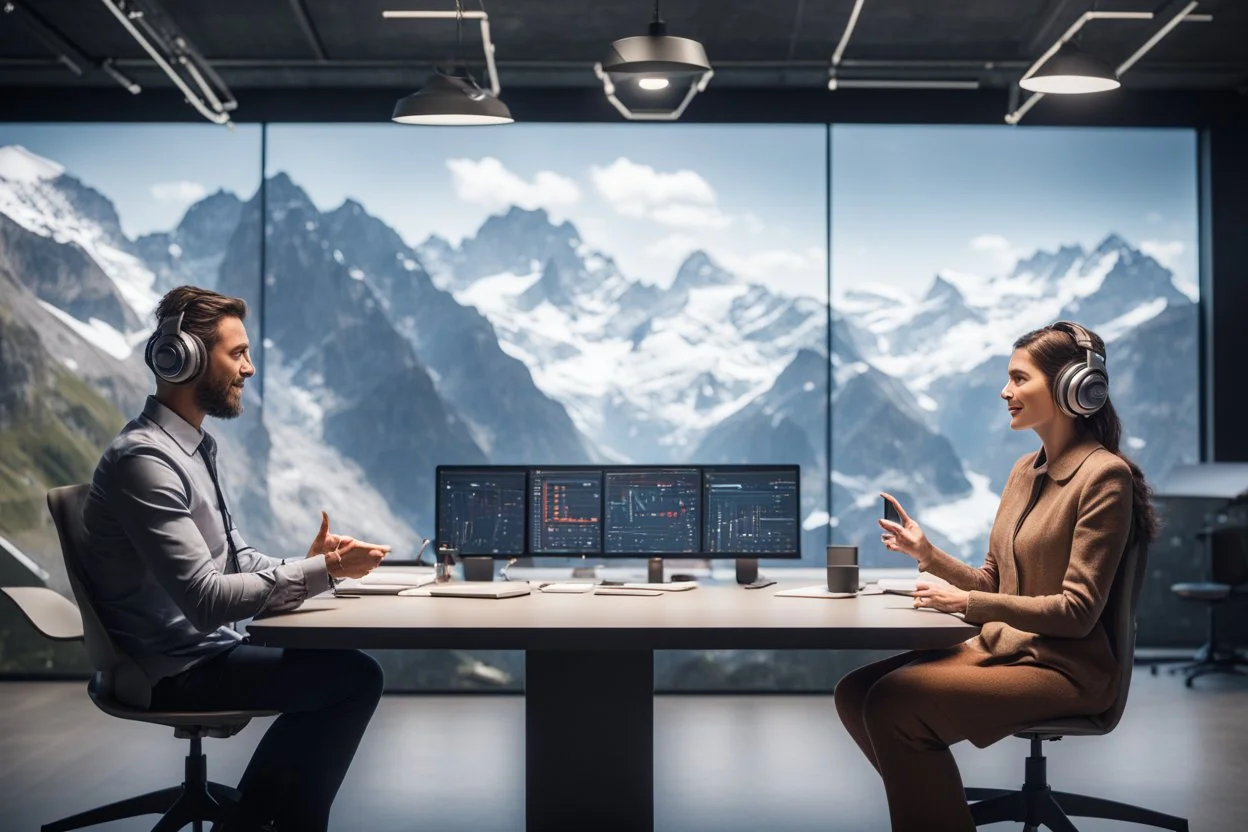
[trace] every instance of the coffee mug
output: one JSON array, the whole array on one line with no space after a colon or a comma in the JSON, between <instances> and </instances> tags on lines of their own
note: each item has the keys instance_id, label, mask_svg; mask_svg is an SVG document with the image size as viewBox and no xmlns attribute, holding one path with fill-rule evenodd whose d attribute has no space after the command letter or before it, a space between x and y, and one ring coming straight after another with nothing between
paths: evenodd
<instances>
[{"instance_id":1,"label":"coffee mug","mask_svg":"<svg viewBox=\"0 0 1248 832\"><path fill-rule=\"evenodd\" d=\"M853 566L858 564L858 547L855 545L828 545L826 555L826 566Z\"/></svg>"},{"instance_id":2,"label":"coffee mug","mask_svg":"<svg viewBox=\"0 0 1248 832\"><path fill-rule=\"evenodd\" d=\"M827 565L827 587L830 592L839 593L856 593L859 588L859 567L855 565Z\"/></svg>"}]
</instances>

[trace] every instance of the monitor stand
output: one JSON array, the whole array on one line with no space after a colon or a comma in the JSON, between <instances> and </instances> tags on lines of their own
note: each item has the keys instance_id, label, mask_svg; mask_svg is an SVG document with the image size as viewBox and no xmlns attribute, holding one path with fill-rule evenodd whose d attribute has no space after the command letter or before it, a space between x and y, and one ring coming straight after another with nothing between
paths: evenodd
<instances>
[{"instance_id":1,"label":"monitor stand","mask_svg":"<svg viewBox=\"0 0 1248 832\"><path fill-rule=\"evenodd\" d=\"M647 583L664 583L664 564L662 558L653 557L648 559Z\"/></svg>"},{"instance_id":2,"label":"monitor stand","mask_svg":"<svg viewBox=\"0 0 1248 832\"><path fill-rule=\"evenodd\" d=\"M758 566L758 559L754 558L737 558L735 562L736 564L736 582L739 584L750 584L757 580L759 575Z\"/></svg>"},{"instance_id":3,"label":"monitor stand","mask_svg":"<svg viewBox=\"0 0 1248 832\"><path fill-rule=\"evenodd\" d=\"M470 582L489 582L494 580L494 562L492 557L463 557L462 560L464 576L464 580Z\"/></svg>"}]
</instances>

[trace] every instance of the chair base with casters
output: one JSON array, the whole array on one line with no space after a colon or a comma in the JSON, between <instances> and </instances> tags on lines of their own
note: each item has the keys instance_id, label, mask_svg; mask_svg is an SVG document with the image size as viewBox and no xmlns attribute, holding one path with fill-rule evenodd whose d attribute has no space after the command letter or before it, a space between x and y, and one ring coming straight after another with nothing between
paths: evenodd
<instances>
[{"instance_id":1,"label":"chair base with casters","mask_svg":"<svg viewBox=\"0 0 1248 832\"><path fill-rule=\"evenodd\" d=\"M203 832L203 822L219 823L231 818L240 798L238 790L207 780L206 758L202 751L202 739L206 737L227 738L241 731L253 717L275 715L270 711L172 712L147 710L129 707L107 693L99 673L95 675L87 689L95 705L110 716L173 727L177 738L190 740L190 748L185 763L185 778L182 785L134 797L81 813L41 826L42 832L66 832L116 820L150 814L162 815L152 832L174 832L192 823L195 832Z\"/></svg>"},{"instance_id":2,"label":"chair base with casters","mask_svg":"<svg viewBox=\"0 0 1248 832\"><path fill-rule=\"evenodd\" d=\"M1025 832L1034 832L1043 826L1055 832L1078 832L1070 817L1100 818L1134 823L1179 832L1187 832L1189 822L1185 819L1127 804L1090 796L1053 791L1047 781L1047 761L1043 754L1042 741L1060 741L1061 735L1029 732L1017 735L1031 740L1031 751L1025 762L1025 779L1021 790L970 788L965 790L974 823L978 826L1005 821L1023 823Z\"/></svg>"}]
</instances>

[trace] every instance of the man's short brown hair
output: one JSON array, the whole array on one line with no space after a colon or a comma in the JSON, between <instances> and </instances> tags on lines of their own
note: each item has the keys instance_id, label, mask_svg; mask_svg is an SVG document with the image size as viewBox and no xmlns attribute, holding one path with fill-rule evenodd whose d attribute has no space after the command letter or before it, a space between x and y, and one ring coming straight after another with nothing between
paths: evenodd
<instances>
[{"instance_id":1,"label":"man's short brown hair","mask_svg":"<svg viewBox=\"0 0 1248 832\"><path fill-rule=\"evenodd\" d=\"M247 313L247 303L240 298L231 297L209 290L187 285L172 289L162 297L155 311L157 322L169 317L176 317L179 313L183 314L181 329L197 336L204 344L206 351L211 352L218 340L218 324L224 318L232 316L244 321Z\"/></svg>"}]
</instances>

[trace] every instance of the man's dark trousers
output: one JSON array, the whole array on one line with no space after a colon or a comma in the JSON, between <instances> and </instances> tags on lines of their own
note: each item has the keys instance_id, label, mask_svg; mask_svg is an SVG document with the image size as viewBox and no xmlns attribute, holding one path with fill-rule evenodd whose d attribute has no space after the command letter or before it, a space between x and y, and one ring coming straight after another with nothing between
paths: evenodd
<instances>
[{"instance_id":1,"label":"man's dark trousers","mask_svg":"<svg viewBox=\"0 0 1248 832\"><path fill-rule=\"evenodd\" d=\"M276 829L314 832L327 829L330 808L383 691L383 669L368 655L354 650L296 650L241 644L207 662L178 675L161 680L153 689L152 708L174 710L270 710L282 713L264 735L237 787L242 794L238 823L227 828L251 831L272 822Z\"/></svg>"}]
</instances>

